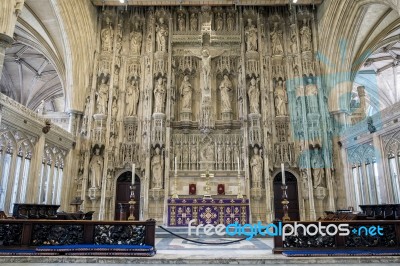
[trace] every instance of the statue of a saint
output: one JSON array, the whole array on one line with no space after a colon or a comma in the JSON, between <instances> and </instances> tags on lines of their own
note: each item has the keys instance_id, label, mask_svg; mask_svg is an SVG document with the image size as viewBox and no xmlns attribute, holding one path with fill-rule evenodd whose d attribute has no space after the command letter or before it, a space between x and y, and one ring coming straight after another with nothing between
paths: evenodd
<instances>
[{"instance_id":1,"label":"statue of a saint","mask_svg":"<svg viewBox=\"0 0 400 266\"><path fill-rule=\"evenodd\" d=\"M286 103L287 105L287 94L284 87L282 85L282 80L279 80L276 88L275 89L274 96L275 94L275 107L276 115L279 116L286 116L287 114Z\"/></svg>"},{"instance_id":2,"label":"statue of a saint","mask_svg":"<svg viewBox=\"0 0 400 266\"><path fill-rule=\"evenodd\" d=\"M302 28L300 29L301 43L301 50L304 51L310 51L311 49L311 31L306 19L304 19Z\"/></svg>"},{"instance_id":3,"label":"statue of a saint","mask_svg":"<svg viewBox=\"0 0 400 266\"><path fill-rule=\"evenodd\" d=\"M234 18L232 13L230 11L227 15L227 30L229 31L233 31L235 27L234 24Z\"/></svg>"},{"instance_id":4,"label":"statue of a saint","mask_svg":"<svg viewBox=\"0 0 400 266\"><path fill-rule=\"evenodd\" d=\"M113 36L113 32L111 24L110 19L109 17L106 17L106 27L101 30L101 45L102 51L106 52L110 52L112 50Z\"/></svg>"},{"instance_id":5,"label":"statue of a saint","mask_svg":"<svg viewBox=\"0 0 400 266\"><path fill-rule=\"evenodd\" d=\"M245 30L246 41L247 51L257 51L258 44L257 43L258 39L257 34L257 28L253 25L252 20L253 19L248 19L248 24Z\"/></svg>"},{"instance_id":6,"label":"statue of a saint","mask_svg":"<svg viewBox=\"0 0 400 266\"><path fill-rule=\"evenodd\" d=\"M223 29L223 19L221 13L217 13L216 21L215 25L216 23L216 28L215 26L216 31L222 31Z\"/></svg>"},{"instance_id":7,"label":"statue of a saint","mask_svg":"<svg viewBox=\"0 0 400 266\"><path fill-rule=\"evenodd\" d=\"M323 186L324 168L324 162L320 152L317 150L315 150L312 156L311 162L313 179L313 187L316 188L319 186Z\"/></svg>"},{"instance_id":8,"label":"statue of a saint","mask_svg":"<svg viewBox=\"0 0 400 266\"><path fill-rule=\"evenodd\" d=\"M290 46L291 48L291 52L294 53L292 54L297 53L297 44L296 35L293 35L291 38L291 42Z\"/></svg>"},{"instance_id":9,"label":"statue of a saint","mask_svg":"<svg viewBox=\"0 0 400 266\"><path fill-rule=\"evenodd\" d=\"M192 86L189 81L189 76L185 75L181 85L180 88L180 93L182 97L182 102L181 100L182 106L182 111L187 110L185 111L189 111L191 110L192 100Z\"/></svg>"},{"instance_id":10,"label":"statue of a saint","mask_svg":"<svg viewBox=\"0 0 400 266\"><path fill-rule=\"evenodd\" d=\"M252 176L252 187L255 188L259 188L263 187L261 185L263 166L263 161L261 157L258 153L258 151L259 151L257 147L254 147L254 153L250 161L251 172Z\"/></svg>"},{"instance_id":11,"label":"statue of a saint","mask_svg":"<svg viewBox=\"0 0 400 266\"><path fill-rule=\"evenodd\" d=\"M99 114L106 114L107 112L108 93L108 86L106 83L106 79L104 76L102 79L102 82L99 87L97 93L96 91L97 101L97 110Z\"/></svg>"},{"instance_id":12,"label":"statue of a saint","mask_svg":"<svg viewBox=\"0 0 400 266\"><path fill-rule=\"evenodd\" d=\"M156 25L157 46L157 51L162 52L166 52L167 50L167 45L168 29L167 25L164 23L164 19L165 18L161 17L159 19L159 24Z\"/></svg>"},{"instance_id":13,"label":"statue of a saint","mask_svg":"<svg viewBox=\"0 0 400 266\"><path fill-rule=\"evenodd\" d=\"M138 81L134 79L130 82L132 83L127 87L127 92L125 102L126 100L126 116L135 116L137 113L137 107L139 98L139 94Z\"/></svg>"},{"instance_id":14,"label":"statue of a saint","mask_svg":"<svg viewBox=\"0 0 400 266\"><path fill-rule=\"evenodd\" d=\"M100 154L100 148L96 147L95 149L95 153L92 158L89 165L90 171L90 184L89 184L91 188L99 188L101 187L101 183L103 168L103 158Z\"/></svg>"},{"instance_id":15,"label":"statue of a saint","mask_svg":"<svg viewBox=\"0 0 400 266\"><path fill-rule=\"evenodd\" d=\"M283 34L281 29L279 29L277 21L276 23L275 21L273 30L271 33L272 52L273 55L282 55L283 53L283 47L282 42L283 38Z\"/></svg>"},{"instance_id":16,"label":"statue of a saint","mask_svg":"<svg viewBox=\"0 0 400 266\"><path fill-rule=\"evenodd\" d=\"M165 100L166 90L163 79L161 76L159 79L158 77L157 83L154 89L155 103L155 113L164 113L164 104Z\"/></svg>"},{"instance_id":17,"label":"statue of a saint","mask_svg":"<svg viewBox=\"0 0 400 266\"><path fill-rule=\"evenodd\" d=\"M186 27L185 26L186 22L185 21L185 15L182 13L181 12L178 16L178 30L181 31L185 31Z\"/></svg>"},{"instance_id":18,"label":"statue of a saint","mask_svg":"<svg viewBox=\"0 0 400 266\"><path fill-rule=\"evenodd\" d=\"M190 27L191 31L197 31L198 27L197 13L196 15L196 13L192 13L190 16Z\"/></svg>"},{"instance_id":19,"label":"statue of a saint","mask_svg":"<svg viewBox=\"0 0 400 266\"><path fill-rule=\"evenodd\" d=\"M131 53L136 54L140 54L141 50L142 40L143 38L141 30L139 26L139 22L136 20L134 23L134 28L132 32L130 34L130 43Z\"/></svg>"},{"instance_id":20,"label":"statue of a saint","mask_svg":"<svg viewBox=\"0 0 400 266\"><path fill-rule=\"evenodd\" d=\"M115 118L117 116L118 112L117 98L116 100L116 97L113 101L112 106L112 117Z\"/></svg>"},{"instance_id":21,"label":"statue of a saint","mask_svg":"<svg viewBox=\"0 0 400 266\"><path fill-rule=\"evenodd\" d=\"M250 82L250 84L248 92L250 104L250 113L260 113L259 109L259 105L260 91L255 78L252 78Z\"/></svg>"},{"instance_id":22,"label":"statue of a saint","mask_svg":"<svg viewBox=\"0 0 400 266\"><path fill-rule=\"evenodd\" d=\"M153 188L162 188L162 182L163 170L163 166L162 159L160 153L160 149L157 147L155 150L156 154L152 157L151 162L152 178Z\"/></svg>"},{"instance_id":23,"label":"statue of a saint","mask_svg":"<svg viewBox=\"0 0 400 266\"><path fill-rule=\"evenodd\" d=\"M314 83L313 85L313 81L311 77L308 77L307 82L308 83L305 88L305 92L307 97L308 112L311 113L319 113L318 108L318 92L317 87Z\"/></svg>"},{"instance_id":24,"label":"statue of a saint","mask_svg":"<svg viewBox=\"0 0 400 266\"><path fill-rule=\"evenodd\" d=\"M224 78L219 87L219 88L221 92L221 108L222 112L228 112L232 110L231 107L230 94L229 96L231 89L232 91L232 83L229 79L227 75L224 75Z\"/></svg>"}]
</instances>

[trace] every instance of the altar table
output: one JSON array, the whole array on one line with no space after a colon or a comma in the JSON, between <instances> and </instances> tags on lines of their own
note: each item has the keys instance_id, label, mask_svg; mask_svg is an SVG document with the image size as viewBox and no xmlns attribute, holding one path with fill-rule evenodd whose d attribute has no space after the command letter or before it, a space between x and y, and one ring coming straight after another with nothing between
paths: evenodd
<instances>
[{"instance_id":1,"label":"altar table","mask_svg":"<svg viewBox=\"0 0 400 266\"><path fill-rule=\"evenodd\" d=\"M249 223L249 199L210 199L193 198L189 199L168 199L168 226L187 226L192 219L196 221L191 225L205 224L213 224L211 225L223 224L228 225L237 222L240 224L244 224Z\"/></svg>"}]
</instances>

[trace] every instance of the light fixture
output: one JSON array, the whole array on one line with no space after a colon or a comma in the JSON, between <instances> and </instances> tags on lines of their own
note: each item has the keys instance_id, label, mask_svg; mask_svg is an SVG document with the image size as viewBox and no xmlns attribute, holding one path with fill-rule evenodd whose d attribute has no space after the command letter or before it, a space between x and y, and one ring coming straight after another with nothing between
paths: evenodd
<instances>
[{"instance_id":1,"label":"light fixture","mask_svg":"<svg viewBox=\"0 0 400 266\"><path fill-rule=\"evenodd\" d=\"M125 0L120 0L118 1L122 4L125 3Z\"/></svg>"},{"instance_id":2,"label":"light fixture","mask_svg":"<svg viewBox=\"0 0 400 266\"><path fill-rule=\"evenodd\" d=\"M293 0L293 3L297 3L297 0Z\"/></svg>"}]
</instances>

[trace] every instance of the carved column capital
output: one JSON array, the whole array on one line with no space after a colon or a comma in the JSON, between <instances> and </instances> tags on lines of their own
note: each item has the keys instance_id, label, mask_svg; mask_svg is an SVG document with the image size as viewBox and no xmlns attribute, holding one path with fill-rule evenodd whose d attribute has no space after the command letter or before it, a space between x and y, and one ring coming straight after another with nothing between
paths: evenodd
<instances>
[{"instance_id":1,"label":"carved column capital","mask_svg":"<svg viewBox=\"0 0 400 266\"><path fill-rule=\"evenodd\" d=\"M6 48L11 47L12 43L13 45L14 39L8 35L4 34L5 33L0 33L0 48Z\"/></svg>"}]
</instances>

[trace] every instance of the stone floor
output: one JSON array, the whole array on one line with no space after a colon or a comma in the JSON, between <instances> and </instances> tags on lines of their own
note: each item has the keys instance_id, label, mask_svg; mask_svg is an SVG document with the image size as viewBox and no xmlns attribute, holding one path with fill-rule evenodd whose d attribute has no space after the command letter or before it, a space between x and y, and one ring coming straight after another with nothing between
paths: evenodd
<instances>
[{"instance_id":1,"label":"stone floor","mask_svg":"<svg viewBox=\"0 0 400 266\"><path fill-rule=\"evenodd\" d=\"M0 266L30 265L35 266L53 266L58 265L63 266L67 263L75 266L82 265L137 265L141 264L164 265L179 265L186 264L204 266L206 263L208 266L229 264L244 265L311 265L322 265L326 266L339 264L354 265L366 264L371 265L400 265L400 257L319 257L291 258L280 255L276 255L272 254L273 240L270 238L257 238L247 241L245 240L234 244L214 245L207 245L194 243L178 238L156 238L157 255L151 258L104 257L68 257L64 256L50 257L0 257ZM233 240L229 239L208 238L196 240L218 243Z\"/></svg>"}]
</instances>

